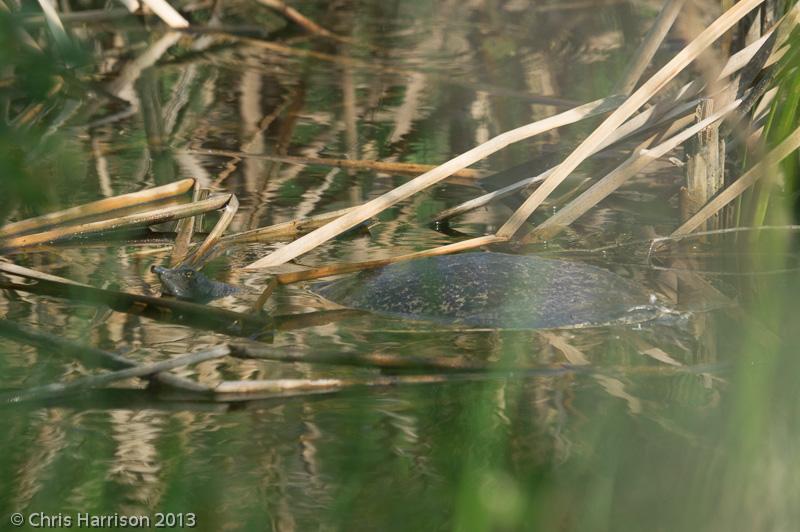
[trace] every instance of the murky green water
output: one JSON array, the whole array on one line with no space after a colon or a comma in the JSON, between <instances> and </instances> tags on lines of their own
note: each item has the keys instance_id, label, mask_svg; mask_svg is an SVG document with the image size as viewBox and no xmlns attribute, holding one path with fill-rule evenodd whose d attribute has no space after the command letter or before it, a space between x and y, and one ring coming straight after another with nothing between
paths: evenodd
<instances>
[{"instance_id":1,"label":"murky green water","mask_svg":"<svg viewBox=\"0 0 800 532\"><path fill-rule=\"evenodd\" d=\"M732 246L677 247L661 253L654 269L642 244L591 253L562 253L645 239L677 227L681 171L666 162L656 164L585 216L555 242L531 250L590 262L641 282L653 293L692 314L658 324L550 331L456 331L364 315L276 333L270 345L275 351L443 356L559 370L548 374L492 374L469 381L358 389L229 403L191 401L146 391L139 381L124 381L109 391L3 408L0 442L0 521L4 530L12 513L77 521L79 513L155 517L158 511L193 515L200 530L792 530L799 526L797 442L796 275L737 275L787 267L786 242L760 241L772 261ZM158 22L127 17L70 28L92 48L76 72L93 83L58 92L22 135L5 126L7 214L14 219L190 177L215 191L235 193L242 205L230 231L242 231L357 204L391 190L410 176L287 163L244 155L326 157L438 164L497 134L565 108L541 103L536 94L580 103L608 95L657 10L656 4L635 2L332 2L293 2L304 14L353 42L311 37L253 1L231 0L217 5L184 2L193 23L215 25L219 32L168 34ZM224 335L28 294L6 292L0 299L2 316L148 363L225 342ZM461 182L434 187L384 212L369 233L335 240L298 259L304 265L358 261L423 249L494 231L512 211L501 202L454 220L461 237L434 231L428 223L435 214L479 193ZM7 256L20 264L98 286L112 283L125 291L158 295L158 283L149 266L168 262L169 245L88 242ZM76 378L97 372L60 353L0 339L0 388L24 388ZM212 386L222 380L290 378L372 378L377 370L224 358L174 372ZM216 279L243 285L249 292L213 304L243 312L254 302L268 275L240 270L277 246L253 243L233 249L206 268ZM476 168L495 171L569 150L591 126L581 123L505 149ZM301 284L280 287L266 307L274 315L329 309ZM581 173L595 177L627 155L623 152L582 166ZM12 116L31 103L13 90L3 101ZM15 166L21 150L27 177ZM722 306L720 293L740 303Z\"/></svg>"}]
</instances>

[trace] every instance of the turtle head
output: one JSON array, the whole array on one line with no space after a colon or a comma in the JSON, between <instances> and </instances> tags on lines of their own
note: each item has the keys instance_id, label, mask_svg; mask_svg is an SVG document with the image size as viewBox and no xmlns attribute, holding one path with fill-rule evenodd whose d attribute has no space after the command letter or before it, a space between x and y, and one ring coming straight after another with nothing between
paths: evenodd
<instances>
[{"instance_id":1,"label":"turtle head","mask_svg":"<svg viewBox=\"0 0 800 532\"><path fill-rule=\"evenodd\" d=\"M187 266L183 266L172 269L158 266L154 266L150 269L159 276L162 286L162 292L183 299L203 303L240 292L240 287L212 280L201 273Z\"/></svg>"},{"instance_id":2,"label":"turtle head","mask_svg":"<svg viewBox=\"0 0 800 532\"><path fill-rule=\"evenodd\" d=\"M198 290L198 284L202 282L200 279L201 275L194 269L187 267L181 267L172 269L153 265L150 270L158 275L162 285L162 292L178 297L190 299L194 297Z\"/></svg>"}]
</instances>

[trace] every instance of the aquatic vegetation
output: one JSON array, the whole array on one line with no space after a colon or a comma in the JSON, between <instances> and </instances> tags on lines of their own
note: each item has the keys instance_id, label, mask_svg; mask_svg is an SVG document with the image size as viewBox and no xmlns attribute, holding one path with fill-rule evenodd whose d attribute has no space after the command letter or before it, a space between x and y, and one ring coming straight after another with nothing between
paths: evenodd
<instances>
[{"instance_id":1,"label":"aquatic vegetation","mask_svg":"<svg viewBox=\"0 0 800 532\"><path fill-rule=\"evenodd\" d=\"M708 2L368 1L355 4L292 0L201 2L185 0L20 2L0 0L0 309L0 397L3 401L1 516L168 515L205 529L301 529L785 530L796 528L796 329L798 86L797 4L767 0ZM160 294L172 275L192 280L190 296ZM635 312L668 310L667 319L650 321Z\"/></svg>"}]
</instances>

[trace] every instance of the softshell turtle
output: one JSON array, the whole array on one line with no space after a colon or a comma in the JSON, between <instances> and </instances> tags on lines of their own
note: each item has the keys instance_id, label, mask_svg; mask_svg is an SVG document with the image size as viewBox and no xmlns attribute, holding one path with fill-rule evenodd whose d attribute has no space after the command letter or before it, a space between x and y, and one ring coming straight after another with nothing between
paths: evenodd
<instances>
[{"instance_id":1,"label":"softshell turtle","mask_svg":"<svg viewBox=\"0 0 800 532\"><path fill-rule=\"evenodd\" d=\"M636 323L656 318L657 308L643 287L610 271L586 264L529 256L481 252L425 258L393 264L377 270L364 272L334 281L312 285L313 292L340 305L388 316L478 328L528 329L596 326L614 323Z\"/></svg>"}]
</instances>

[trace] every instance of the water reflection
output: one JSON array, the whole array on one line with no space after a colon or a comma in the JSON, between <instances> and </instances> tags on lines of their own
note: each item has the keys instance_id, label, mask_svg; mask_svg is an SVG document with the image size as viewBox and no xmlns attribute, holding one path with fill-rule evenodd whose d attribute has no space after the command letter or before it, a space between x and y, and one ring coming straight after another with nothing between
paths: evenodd
<instances>
[{"instance_id":1,"label":"water reflection","mask_svg":"<svg viewBox=\"0 0 800 532\"><path fill-rule=\"evenodd\" d=\"M147 513L169 511L196 512L201 529L543 529L592 530L789 529L794 522L796 490L794 363L782 356L795 339L791 322L771 307L743 319L730 305L706 314L707 293L747 296L745 280L719 286L718 279L692 275L699 267L683 250L661 255L666 271L648 269L639 252L624 248L582 258L636 279L672 303L697 311L682 328L669 323L566 331L458 331L361 315L277 332L271 348L426 356L454 355L511 366L592 366L598 373L575 371L529 378L492 375L480 381L279 397L245 404L189 402L136 390L142 383L122 382L119 389L5 409L3 417L0 504L5 516L14 511ZM247 156L254 154L438 163L512 127L549 115L571 101L585 102L608 94L654 13L646 4L623 2L367 2L357 6L300 2L303 11L352 42L311 38L252 2L198 3L191 15L216 30L197 34L148 31L134 18L89 27L98 42L92 65L103 95L83 102L61 141L85 163L71 177L54 172L50 210L191 176L210 188L237 193L242 205L231 230L241 231L357 204L390 190L409 176L288 163ZM138 360L153 361L227 341L222 335L27 294L6 293L0 300L4 316L109 350L131 348ZM666 163L612 196L544 250L600 247L659 234L677 218L674 169ZM428 227L433 215L474 195L475 189L452 183L423 193L386 211L368 235L341 238L300 258L307 265L385 257L452 242L452 237ZM108 282L138 293L156 293L158 283L149 266L167 261L170 249L156 245L81 245L15 256L21 264L97 286ZM224 379L358 377L376 374L366 369L223 358L175 372L211 386ZM55 352L0 340L3 387L26 387L87 374L94 371ZM210 265L218 279L252 288L251 293L217 303L234 311L249 307L267 277L239 269L277 247L275 243L239 246ZM492 172L572 147L587 126L580 123L504 150L480 166ZM267 309L275 314L319 311L326 306L301 284L279 288ZM456 220L452 227L469 235L488 233L509 214L508 206L499 203ZM757 369L746 373L729 367L744 353ZM590 176L609 163L600 160L581 169ZM58 95L56 104L64 109L74 98ZM208 149L235 152L233 156L207 155ZM774 290L795 293L789 282Z\"/></svg>"}]
</instances>

